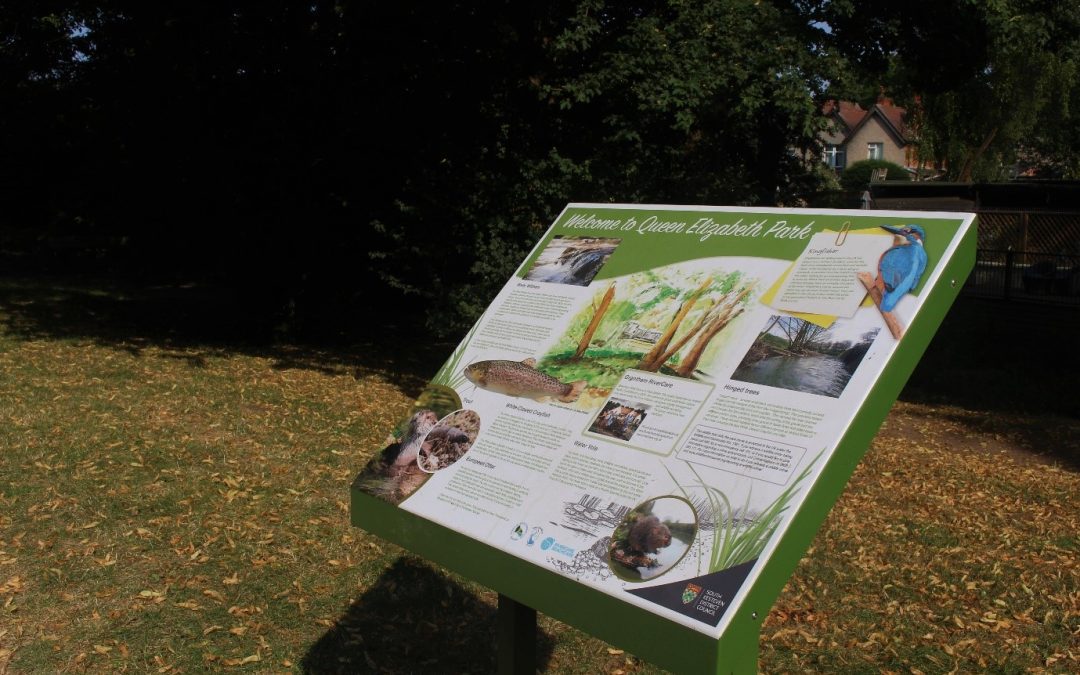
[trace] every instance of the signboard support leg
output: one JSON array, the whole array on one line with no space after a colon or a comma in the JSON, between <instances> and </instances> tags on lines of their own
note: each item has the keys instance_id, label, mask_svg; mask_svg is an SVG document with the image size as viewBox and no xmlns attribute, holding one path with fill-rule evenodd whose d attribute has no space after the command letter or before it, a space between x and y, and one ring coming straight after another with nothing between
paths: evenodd
<instances>
[{"instance_id":1,"label":"signboard support leg","mask_svg":"<svg viewBox=\"0 0 1080 675\"><path fill-rule=\"evenodd\" d=\"M498 599L497 624L498 642L497 648L498 674L503 675L534 675L536 671L536 610L518 602L507 596L499 594Z\"/></svg>"}]
</instances>

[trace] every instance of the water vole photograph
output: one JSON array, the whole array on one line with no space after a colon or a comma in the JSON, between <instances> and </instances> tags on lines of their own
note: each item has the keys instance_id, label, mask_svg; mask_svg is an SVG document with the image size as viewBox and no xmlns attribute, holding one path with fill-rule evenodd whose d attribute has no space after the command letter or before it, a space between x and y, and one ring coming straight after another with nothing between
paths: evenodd
<instances>
[{"instance_id":1,"label":"water vole photograph","mask_svg":"<svg viewBox=\"0 0 1080 675\"><path fill-rule=\"evenodd\" d=\"M835 322L827 328L789 315L772 315L765 323L758 336L732 375L731 379L750 383L836 398L840 396L880 331L880 327L872 327L853 320Z\"/></svg>"},{"instance_id":2,"label":"water vole photograph","mask_svg":"<svg viewBox=\"0 0 1080 675\"><path fill-rule=\"evenodd\" d=\"M649 500L632 509L614 530L609 547L609 562L612 570L621 580L633 582L647 581L668 572L683 559L693 542L698 530L697 516L691 504L683 498L674 496L664 496Z\"/></svg>"},{"instance_id":3,"label":"water vole photograph","mask_svg":"<svg viewBox=\"0 0 1080 675\"><path fill-rule=\"evenodd\" d=\"M583 286L588 285L622 240L616 238L571 237L555 236L541 253L525 276L527 280Z\"/></svg>"}]
</instances>

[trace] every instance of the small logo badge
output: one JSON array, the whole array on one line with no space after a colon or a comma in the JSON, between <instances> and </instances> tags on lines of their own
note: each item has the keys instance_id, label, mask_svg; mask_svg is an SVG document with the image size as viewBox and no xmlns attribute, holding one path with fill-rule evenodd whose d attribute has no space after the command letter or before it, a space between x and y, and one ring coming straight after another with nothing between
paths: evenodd
<instances>
[{"instance_id":1,"label":"small logo badge","mask_svg":"<svg viewBox=\"0 0 1080 675\"><path fill-rule=\"evenodd\" d=\"M689 582L682 593L682 600L683 604L689 604L696 599L703 589L702 587Z\"/></svg>"},{"instance_id":2,"label":"small logo badge","mask_svg":"<svg viewBox=\"0 0 1080 675\"><path fill-rule=\"evenodd\" d=\"M536 543L537 539L543 534L543 529L539 527L534 527L530 533L527 541L527 545L532 546Z\"/></svg>"},{"instance_id":3,"label":"small logo badge","mask_svg":"<svg viewBox=\"0 0 1080 675\"><path fill-rule=\"evenodd\" d=\"M511 539L516 541L522 538L525 534L528 529L527 523L522 522L516 525L511 534Z\"/></svg>"},{"instance_id":4,"label":"small logo badge","mask_svg":"<svg viewBox=\"0 0 1080 675\"><path fill-rule=\"evenodd\" d=\"M553 537L548 537L542 541L540 546L542 550L548 550L553 545L555 541Z\"/></svg>"}]
</instances>

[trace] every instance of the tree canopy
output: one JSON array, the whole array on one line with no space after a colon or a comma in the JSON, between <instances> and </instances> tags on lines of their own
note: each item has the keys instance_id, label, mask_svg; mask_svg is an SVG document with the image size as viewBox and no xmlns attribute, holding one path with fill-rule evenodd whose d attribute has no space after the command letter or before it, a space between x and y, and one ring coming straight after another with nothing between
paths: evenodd
<instances>
[{"instance_id":1,"label":"tree canopy","mask_svg":"<svg viewBox=\"0 0 1080 675\"><path fill-rule=\"evenodd\" d=\"M848 58L855 83L877 83L909 109L909 121L918 136L920 154L927 160L944 163L949 177L958 181L1006 179L1017 161L1045 176L1080 178L1080 162L1075 151L1080 148L1080 32L1080 3L1033 0L994 0L986 3L963 0L914 0L903 3L884 3L868 8L849 0L823 0L807 3L811 13L830 26L832 38ZM863 93L876 97L881 90Z\"/></svg>"},{"instance_id":2,"label":"tree canopy","mask_svg":"<svg viewBox=\"0 0 1080 675\"><path fill-rule=\"evenodd\" d=\"M305 326L360 310L375 296L404 312L425 312L429 328L451 335L471 321L565 203L573 200L763 205L790 204L822 183L815 165L825 99L874 98L884 82L917 113L926 152L973 176L1021 148L1069 172L1077 168L1077 8L1025 0L880 3L866 7L851 0L708 0L704 2L561 0L549 3L369 1L148 3L129 0L0 2L1 226L113 238L108 264L143 276L198 276L233 285L287 325Z\"/></svg>"}]
</instances>

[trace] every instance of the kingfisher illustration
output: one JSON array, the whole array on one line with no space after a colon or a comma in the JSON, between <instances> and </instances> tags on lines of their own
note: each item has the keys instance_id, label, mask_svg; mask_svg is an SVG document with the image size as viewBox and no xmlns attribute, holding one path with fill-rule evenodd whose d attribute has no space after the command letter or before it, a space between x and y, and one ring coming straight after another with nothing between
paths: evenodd
<instances>
[{"instance_id":1,"label":"kingfisher illustration","mask_svg":"<svg viewBox=\"0 0 1080 675\"><path fill-rule=\"evenodd\" d=\"M877 278L873 283L881 293L880 311L891 312L902 297L913 289L918 283L927 265L928 257L924 249L925 231L919 225L909 224L901 227L880 226L884 229L906 240L893 246L884 252L879 261Z\"/></svg>"}]
</instances>

